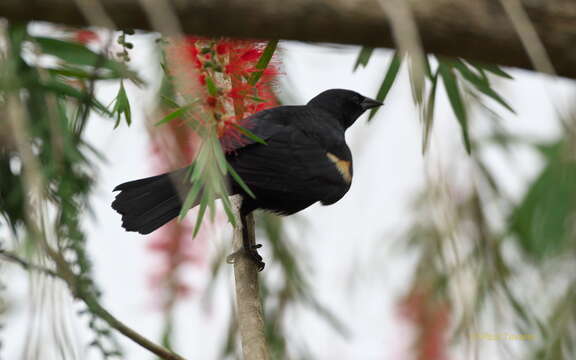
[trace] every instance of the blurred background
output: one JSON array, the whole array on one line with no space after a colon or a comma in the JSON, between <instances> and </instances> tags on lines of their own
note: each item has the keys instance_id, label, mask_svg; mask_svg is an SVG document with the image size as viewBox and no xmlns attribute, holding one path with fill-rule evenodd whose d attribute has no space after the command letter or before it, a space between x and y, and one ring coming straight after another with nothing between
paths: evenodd
<instances>
[{"instance_id":1,"label":"blurred background","mask_svg":"<svg viewBox=\"0 0 576 360\"><path fill-rule=\"evenodd\" d=\"M262 213L257 216L257 236L267 268L260 273L268 340L276 359L573 359L576 334L574 230L576 163L574 159L574 82L516 69L487 68L430 57L423 100L419 100L405 62L390 83L395 52L376 48L368 57L361 47L280 41L272 62L277 70L269 84L280 104L303 104L324 89L348 88L370 97L385 96L385 104L369 121L367 113L346 134L354 159L354 180L349 194L329 208L318 204L285 219ZM116 184L164 172L167 164L155 133L171 125L152 126L166 115L158 112L159 93L165 76L158 62L157 35L130 34L129 66L147 84L142 87L123 81L131 112L131 126L92 113L83 129L85 142L102 156L90 155L92 188L80 215L87 255L92 260L91 277L101 290L100 303L130 327L191 359L221 359L238 357L232 270L223 260L231 251L231 227L220 206L213 223L206 218L197 238L191 238L196 211L192 209L184 223L147 236L123 231L119 215L110 208ZM92 318L78 314L87 311L82 303L74 300L60 281L2 262L2 302L1 357L5 359L89 359L115 355L102 350L117 341L125 359L153 358L150 353L121 336L112 336ZM94 93L102 104L118 103L118 80L97 81ZM25 252L26 245L17 241L6 220L0 227L3 248L12 246ZM92 49L115 41L120 33L93 32ZM441 77L447 67L458 81L462 109L454 99L449 76ZM46 26L30 26L30 34L44 34ZM113 52L127 49L115 43Z\"/></svg>"}]
</instances>

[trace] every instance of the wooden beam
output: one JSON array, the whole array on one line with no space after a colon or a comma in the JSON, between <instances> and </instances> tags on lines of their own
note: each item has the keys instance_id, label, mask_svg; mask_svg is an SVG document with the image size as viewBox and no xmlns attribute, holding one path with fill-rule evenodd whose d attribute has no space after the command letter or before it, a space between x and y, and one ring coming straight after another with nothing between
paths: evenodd
<instances>
[{"instance_id":1,"label":"wooden beam","mask_svg":"<svg viewBox=\"0 0 576 360\"><path fill-rule=\"evenodd\" d=\"M259 39L280 39L366 45L377 47L395 47L386 14L381 5L384 0L173 0L172 5L185 33L203 36L224 36ZM527 69L532 69L532 65L514 27L507 16L499 0L410 0L425 51L432 53ZM546 49L557 74L565 77L576 78L576 0L562 0L530 1L524 0L524 7ZM0 16L15 21L38 20L84 27L88 23L76 6L78 0L0 0ZM153 30L138 0L99 0L109 17L118 28Z\"/></svg>"}]
</instances>

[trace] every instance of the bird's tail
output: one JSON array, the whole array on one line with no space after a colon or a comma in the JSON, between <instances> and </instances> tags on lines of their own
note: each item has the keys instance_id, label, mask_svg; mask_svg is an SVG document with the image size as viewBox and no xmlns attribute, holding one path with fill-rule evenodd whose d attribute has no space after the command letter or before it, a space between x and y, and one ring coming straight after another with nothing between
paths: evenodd
<instances>
[{"instance_id":1,"label":"bird's tail","mask_svg":"<svg viewBox=\"0 0 576 360\"><path fill-rule=\"evenodd\" d=\"M121 191L116 197L112 204L112 208L122 215L122 227L129 231L134 231L147 235L179 215L182 205L181 195L185 195L190 186L186 184L186 172L189 168L185 168L173 172L137 180L124 183L117 186L113 191Z\"/></svg>"}]
</instances>

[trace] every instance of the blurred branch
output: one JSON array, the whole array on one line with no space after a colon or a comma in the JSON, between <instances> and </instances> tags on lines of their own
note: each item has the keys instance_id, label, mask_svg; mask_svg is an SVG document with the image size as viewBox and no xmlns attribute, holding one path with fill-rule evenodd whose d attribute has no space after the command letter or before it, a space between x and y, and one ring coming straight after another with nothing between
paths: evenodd
<instances>
[{"instance_id":1,"label":"blurred branch","mask_svg":"<svg viewBox=\"0 0 576 360\"><path fill-rule=\"evenodd\" d=\"M83 301L89 307L91 311L97 315L115 329L138 344L147 349L162 359L169 360L185 360L184 358L157 345L123 323L106 310L93 296L83 291L81 287L77 286L76 279L71 270L60 254L53 249L48 250L49 255L57 264L57 271L31 263L15 254L2 249L0 249L0 256L9 261L19 265L26 270L32 270L40 272L49 276L63 280L71 290L75 297Z\"/></svg>"},{"instance_id":2,"label":"blurred branch","mask_svg":"<svg viewBox=\"0 0 576 360\"><path fill-rule=\"evenodd\" d=\"M514 26L534 66L537 71L547 73L551 75L555 75L554 66L548 57L546 49L534 25L531 21L520 0L500 0L501 3Z\"/></svg>"},{"instance_id":3,"label":"blurred branch","mask_svg":"<svg viewBox=\"0 0 576 360\"><path fill-rule=\"evenodd\" d=\"M350 1L342 0L295 0L287 4L279 0L266 1L218 0L206 2L180 0L172 2L175 16L179 19L183 33L207 36L231 36L241 38L280 39L351 44L361 44L374 47L395 47L395 41L388 15L381 12L379 1L367 0ZM471 1L463 0L411 0L410 5L425 51L441 55L466 58L482 62L532 69L533 65L506 10L497 2L486 0ZM576 40L576 3L571 0L547 0L526 3L524 20L530 20L534 29L532 35L538 35L557 75L576 78L576 53L571 50ZM66 0L2 0L0 4L0 16L17 21L40 20L82 26L90 24L79 9L76 1ZM149 15L149 9L143 9L142 4L153 4L145 0L100 0L101 7L118 27L151 30L159 29Z\"/></svg>"},{"instance_id":4,"label":"blurred branch","mask_svg":"<svg viewBox=\"0 0 576 360\"><path fill-rule=\"evenodd\" d=\"M56 272L51 269L34 264L27 261L15 254L0 248L0 256L6 260L17 264L27 271L32 270L37 271L52 277L61 279L61 276Z\"/></svg>"},{"instance_id":5,"label":"blurred branch","mask_svg":"<svg viewBox=\"0 0 576 360\"><path fill-rule=\"evenodd\" d=\"M233 260L236 289L237 315L237 319L242 345L244 360L269 360L269 351L266 343L264 318L262 304L259 291L258 274L256 263L245 254L243 247L243 236L242 221L240 221L240 206L242 201L239 196L234 196L232 200L233 207L237 218L233 236L233 247L236 251L231 255ZM247 218L248 235L251 243L255 243L254 215L250 214Z\"/></svg>"},{"instance_id":6,"label":"blurred branch","mask_svg":"<svg viewBox=\"0 0 576 360\"><path fill-rule=\"evenodd\" d=\"M410 58L410 76L412 84L412 91L415 102L418 104L422 103L425 84L425 69L426 63L425 54L422 47L420 36L418 32L418 25L415 20L413 10L410 3L403 0L379 0L383 10L386 11L392 30L392 34L401 54L407 54Z\"/></svg>"},{"instance_id":7,"label":"blurred branch","mask_svg":"<svg viewBox=\"0 0 576 360\"><path fill-rule=\"evenodd\" d=\"M113 22L109 16L99 0L74 0L74 1L84 17L90 25L95 26L111 28L114 28L115 26Z\"/></svg>"}]
</instances>

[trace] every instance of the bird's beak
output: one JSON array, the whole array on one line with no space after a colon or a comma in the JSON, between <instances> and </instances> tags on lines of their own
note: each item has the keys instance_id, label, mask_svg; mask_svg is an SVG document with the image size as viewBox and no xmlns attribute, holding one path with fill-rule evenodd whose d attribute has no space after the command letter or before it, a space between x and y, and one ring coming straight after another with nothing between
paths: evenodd
<instances>
[{"instance_id":1,"label":"bird's beak","mask_svg":"<svg viewBox=\"0 0 576 360\"><path fill-rule=\"evenodd\" d=\"M381 106L384 104L382 102L372 99L368 98L364 98L364 100L360 104L363 109L366 110L377 107Z\"/></svg>"}]
</instances>

